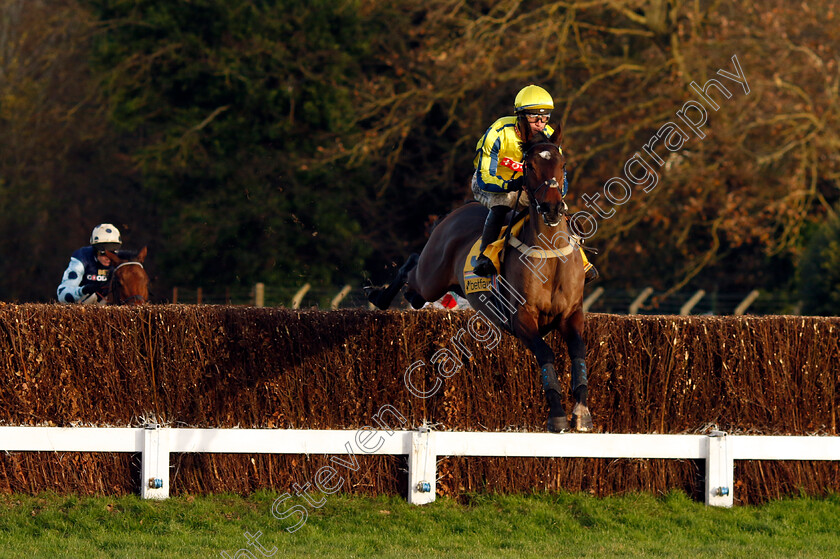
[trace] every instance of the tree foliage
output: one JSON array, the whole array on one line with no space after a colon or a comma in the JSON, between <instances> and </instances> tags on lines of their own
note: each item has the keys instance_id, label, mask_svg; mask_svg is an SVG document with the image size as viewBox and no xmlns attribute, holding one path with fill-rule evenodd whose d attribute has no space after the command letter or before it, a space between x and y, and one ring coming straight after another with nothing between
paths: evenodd
<instances>
[{"instance_id":1,"label":"tree foliage","mask_svg":"<svg viewBox=\"0 0 840 559\"><path fill-rule=\"evenodd\" d=\"M552 123L563 128L571 185L571 209L593 211L588 200L599 194L603 208L615 210L587 243L601 250L594 258L608 286L737 290L792 288L808 232L834 215L833 206L840 198L839 16L829 0L792 4L778 0L747 6L728 0L575 0L561 1L357 0L297 2L290 0L61 0L2 0L3 31L0 35L0 120L7 132L0 146L0 201L18 210L0 221L8 254L22 256L25 244L38 253L0 283L4 297L48 298L71 249L82 244L94 223L111 220L127 229L126 241L149 243L158 288L266 283L276 285L360 283L364 274L382 282L410 251L422 248L430 222L468 199L475 143L493 119L511 112L515 93L528 82L545 86L556 99ZM731 98L712 88L708 96L718 103L699 134L691 132L679 149L654 148L661 162L644 149L665 123L682 123L677 114L711 78L726 86ZM605 203L605 186L637 153L657 172L658 184L648 192L636 184L625 203ZM744 88L717 71L733 72L735 55L746 79Z\"/></svg>"},{"instance_id":2,"label":"tree foliage","mask_svg":"<svg viewBox=\"0 0 840 559\"><path fill-rule=\"evenodd\" d=\"M133 176L114 148L117 139L109 130L96 88L92 84L86 59L95 23L74 1L4 0L0 3L0 141L0 205L3 209L0 225L0 245L5 262L4 273L0 278L0 299L47 300L53 296L71 252L86 242L93 226L102 221L119 221L127 231L142 230L137 220L131 220L131 212L143 213L146 209L140 200L131 197ZM133 212L124 211L129 205Z\"/></svg>"},{"instance_id":3,"label":"tree foliage","mask_svg":"<svg viewBox=\"0 0 840 559\"><path fill-rule=\"evenodd\" d=\"M91 3L98 18L109 25L97 38L95 55L115 125L135 139L131 155L144 177L144 188L159 210L162 243L157 254L172 282L184 285L227 285L260 281L283 285L313 281L327 282L339 279L341 269L359 269L366 248L358 239L358 222L344 210L356 190L337 169L303 172L296 160L321 148L317 141L323 132L339 134L346 125L342 115L353 109L346 88L358 71L357 59L365 53L364 33L352 2L262 2L215 0L187 3L106 0Z\"/></svg>"},{"instance_id":4,"label":"tree foliage","mask_svg":"<svg viewBox=\"0 0 840 559\"><path fill-rule=\"evenodd\" d=\"M798 270L799 280L799 293L803 304L801 312L812 315L837 316L840 312L840 220L836 217L819 227L807 246L802 264Z\"/></svg>"},{"instance_id":5,"label":"tree foliage","mask_svg":"<svg viewBox=\"0 0 840 559\"><path fill-rule=\"evenodd\" d=\"M604 249L596 261L612 282L632 287L650 281L658 288L678 288L689 282L744 289L757 282L779 288L788 278L765 276L771 258L796 259L801 245L802 224L823 219L838 196L838 113L837 26L825 24L836 17L829 2L795 6L779 1L746 8L728 2L616 1L463 3L444 1L415 3L410 37L416 38L408 57L398 45L384 55L395 67L387 79L372 77L365 82L360 141L349 143L348 161L366 161L391 146L378 195L387 197L387 190L424 189L442 210L462 197L470 172L473 143L495 117L509 112L514 93L525 83L541 83L556 96L555 122L563 127L572 178L572 205L583 210L581 195L600 193L606 181L622 172L624 164L647 143L661 125L673 120L684 103L699 97L689 84L704 85L720 69L733 72L731 56L738 56L751 90L748 95L733 82L735 94L710 115L703 140L696 136L659 168L660 184L651 194L636 192L630 202L616 209L615 217L603 221L592 244ZM450 150L434 153L428 144L420 151L442 159L443 165L417 166L418 150L405 148L412 138L444 138Z\"/></svg>"}]
</instances>

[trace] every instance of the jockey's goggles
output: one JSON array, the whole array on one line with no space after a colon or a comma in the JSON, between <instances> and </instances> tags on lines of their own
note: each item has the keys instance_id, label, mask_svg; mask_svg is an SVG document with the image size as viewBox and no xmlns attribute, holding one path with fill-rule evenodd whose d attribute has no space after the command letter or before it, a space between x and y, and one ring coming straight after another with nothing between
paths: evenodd
<instances>
[{"instance_id":1,"label":"jockey's goggles","mask_svg":"<svg viewBox=\"0 0 840 559\"><path fill-rule=\"evenodd\" d=\"M116 251L122 246L118 243L99 243L93 247L97 255L102 256L108 251Z\"/></svg>"},{"instance_id":2,"label":"jockey's goggles","mask_svg":"<svg viewBox=\"0 0 840 559\"><path fill-rule=\"evenodd\" d=\"M550 113L542 114L527 114L526 112L525 116L529 123L542 122L547 123L551 117Z\"/></svg>"}]
</instances>

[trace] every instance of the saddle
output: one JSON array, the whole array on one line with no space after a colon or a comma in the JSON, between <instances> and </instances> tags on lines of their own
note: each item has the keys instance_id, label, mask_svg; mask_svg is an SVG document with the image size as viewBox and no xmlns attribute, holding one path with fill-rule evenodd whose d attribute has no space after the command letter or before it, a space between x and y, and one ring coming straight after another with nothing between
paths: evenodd
<instances>
[{"instance_id":1,"label":"saddle","mask_svg":"<svg viewBox=\"0 0 840 559\"><path fill-rule=\"evenodd\" d=\"M500 238L486 247L484 253L493 263L497 270L501 270L503 261L504 249L506 243L518 251L531 257L547 259L567 256L573 252L574 248L570 245L560 249L549 250L532 248L519 240L518 236L521 232L529 217L526 212L521 219L514 219L513 225L504 226L501 231ZM473 273L475 262L480 253L480 245L481 239L477 238L471 249L464 266L465 293L471 293L481 291L489 291L494 284L496 276L489 278L478 276Z\"/></svg>"},{"instance_id":2,"label":"saddle","mask_svg":"<svg viewBox=\"0 0 840 559\"><path fill-rule=\"evenodd\" d=\"M479 237L472 246L464 265L463 274L464 294L471 294L489 292L485 295L479 295L479 299L489 306L502 328L514 334L513 319L513 308L510 302L506 301L506 293L510 293L510 285L503 288L505 281L504 274L485 277L476 275L473 270L480 252L481 239ZM518 237L522 231L526 222L531 217L524 212L514 219L512 225L503 227L500 238L487 246L484 251L485 256L490 258L497 270L502 270L506 244L530 259L549 259L560 258L564 260L576 250L580 250L586 271L586 265L591 266L586 258L582 248L569 244L561 248L553 249L535 248L523 242Z\"/></svg>"}]
</instances>

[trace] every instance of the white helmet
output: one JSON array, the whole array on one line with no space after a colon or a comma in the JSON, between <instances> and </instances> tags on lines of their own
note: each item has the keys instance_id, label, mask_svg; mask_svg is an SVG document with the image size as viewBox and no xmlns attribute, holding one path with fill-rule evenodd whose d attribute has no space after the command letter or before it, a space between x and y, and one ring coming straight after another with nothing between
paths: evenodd
<instances>
[{"instance_id":1,"label":"white helmet","mask_svg":"<svg viewBox=\"0 0 840 559\"><path fill-rule=\"evenodd\" d=\"M104 223L95 227L91 233L90 244L100 250L115 250L121 247L121 238L119 230L113 224Z\"/></svg>"}]
</instances>

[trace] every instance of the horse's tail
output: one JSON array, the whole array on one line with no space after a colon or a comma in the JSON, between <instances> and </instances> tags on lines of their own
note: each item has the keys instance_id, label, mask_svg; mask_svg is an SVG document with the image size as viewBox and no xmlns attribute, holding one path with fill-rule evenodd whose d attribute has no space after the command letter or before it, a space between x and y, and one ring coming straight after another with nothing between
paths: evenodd
<instances>
[{"instance_id":1,"label":"horse's tail","mask_svg":"<svg viewBox=\"0 0 840 559\"><path fill-rule=\"evenodd\" d=\"M405 284L410 271L415 268L419 259L419 254L413 253L399 269L397 275L391 283L386 287L365 287L364 290L370 303L382 310L385 310L389 308L394 298Z\"/></svg>"}]
</instances>

